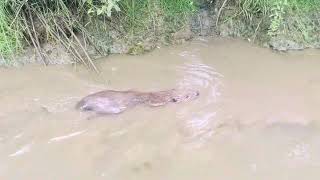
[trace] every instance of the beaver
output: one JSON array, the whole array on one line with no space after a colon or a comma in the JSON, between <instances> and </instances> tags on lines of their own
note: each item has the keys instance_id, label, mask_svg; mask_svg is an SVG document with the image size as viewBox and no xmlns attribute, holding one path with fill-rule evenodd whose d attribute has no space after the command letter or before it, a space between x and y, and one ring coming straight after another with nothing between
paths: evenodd
<instances>
[{"instance_id":1,"label":"beaver","mask_svg":"<svg viewBox=\"0 0 320 180\"><path fill-rule=\"evenodd\" d=\"M200 95L199 91L191 90L181 90L171 89L169 90L153 92L142 92L130 90L125 91L107 90L102 91L91 94L85 97L78 102L75 108L82 111L90 111L94 112L98 114L117 114L121 113L127 109L135 106L140 104L144 104L151 107L161 106L165 105L169 103L176 103L188 101L194 99Z\"/></svg>"}]
</instances>

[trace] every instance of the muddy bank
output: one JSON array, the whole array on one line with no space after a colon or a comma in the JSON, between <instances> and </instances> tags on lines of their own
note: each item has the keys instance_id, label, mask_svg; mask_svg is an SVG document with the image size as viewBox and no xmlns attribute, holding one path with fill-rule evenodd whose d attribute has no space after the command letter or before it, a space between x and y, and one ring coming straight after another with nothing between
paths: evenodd
<instances>
[{"instance_id":1,"label":"muddy bank","mask_svg":"<svg viewBox=\"0 0 320 180\"><path fill-rule=\"evenodd\" d=\"M203 1L196 13L192 15L187 23L177 31L170 32L166 32L161 28L155 33L140 35L134 39L129 39L122 33L115 28L107 26L101 22L95 22L102 28L110 28L107 34L104 30L92 32L92 41L97 40L96 45L84 41L81 36L78 36L86 52L78 46L77 48L84 59L87 60L87 55L93 60L113 54L121 54L140 55L165 46L182 44L193 39L197 39L203 37L228 37L243 39L251 43L257 44L262 47L268 48L279 51L302 50L309 48L319 48L320 44L317 40L312 44L304 44L286 36L278 36L271 38L266 37L266 33L264 25L259 23L257 27L251 27L244 21L236 21L228 19L234 12L227 4L223 7L223 1ZM41 58L35 48L29 47L21 54L14 57L10 60L0 59L0 66L18 66L31 63L52 64L73 64L80 61L65 47L58 43L46 43L42 45L42 52ZM44 63L43 56L45 60Z\"/></svg>"},{"instance_id":2,"label":"muddy bank","mask_svg":"<svg viewBox=\"0 0 320 180\"><path fill-rule=\"evenodd\" d=\"M320 41L319 16L320 2L311 0L307 1L227 1L216 1L219 3L226 3L223 5L218 5L218 7L222 7L221 20L219 24L218 31L223 35L243 38L258 45L280 51L301 50L311 48L320 48Z\"/></svg>"},{"instance_id":3,"label":"muddy bank","mask_svg":"<svg viewBox=\"0 0 320 180\"><path fill-rule=\"evenodd\" d=\"M162 32L155 37L155 34L145 34L145 37L135 37L139 40L126 39L123 34L116 29L113 29L107 25L103 24L103 22L94 22L100 24L101 28L109 28L108 33L101 29L102 31L92 30L92 39L93 41L97 40L94 45L83 40L80 34L77 37L81 42L92 59L96 59L113 54L121 54L140 55L152 51L152 50L170 45L176 45L184 43L198 37L216 36L216 29L214 24L215 18L214 14L207 8L203 8L191 17L188 23L178 31L169 33L167 32ZM29 46L25 49L24 49L22 53L6 59L0 58L0 66L19 66L34 63L55 65L56 64L72 64L78 61L69 51L66 47L59 43L47 42L41 45L41 57L36 48ZM75 48L81 53L80 55L85 59L87 59L85 54L79 45ZM77 44L77 42L72 38L70 44Z\"/></svg>"}]
</instances>

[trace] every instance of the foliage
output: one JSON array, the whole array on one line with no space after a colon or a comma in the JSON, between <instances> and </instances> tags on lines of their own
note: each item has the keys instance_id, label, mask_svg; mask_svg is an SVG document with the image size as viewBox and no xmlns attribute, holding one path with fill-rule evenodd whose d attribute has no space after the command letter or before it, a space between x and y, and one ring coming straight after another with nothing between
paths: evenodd
<instances>
[{"instance_id":1,"label":"foliage","mask_svg":"<svg viewBox=\"0 0 320 180\"><path fill-rule=\"evenodd\" d=\"M0 5L0 53L2 57L2 58L11 55L17 51L21 50L22 46L22 32L15 29L16 28L16 24L12 22L13 16L9 13L7 8L6 7L6 2L1 0Z\"/></svg>"},{"instance_id":2,"label":"foliage","mask_svg":"<svg viewBox=\"0 0 320 180\"><path fill-rule=\"evenodd\" d=\"M119 12L120 10L118 4L120 0L102 0L98 1L90 0L84 0L84 4L85 2L87 4L89 8L88 10L88 14L93 14L93 13L99 16L100 15L108 15L106 16L111 17L111 14L113 9Z\"/></svg>"},{"instance_id":3,"label":"foliage","mask_svg":"<svg viewBox=\"0 0 320 180\"><path fill-rule=\"evenodd\" d=\"M282 36L300 43L307 44L311 44L319 40L319 36L320 28L319 24L320 8L320 0L235 0L229 3L229 8L234 9L233 15L225 15L225 20L234 22L236 21L245 23L250 30L252 34L247 36L256 36L256 30L259 30L262 35L270 38Z\"/></svg>"},{"instance_id":4,"label":"foliage","mask_svg":"<svg viewBox=\"0 0 320 180\"><path fill-rule=\"evenodd\" d=\"M41 44L53 41L58 42L64 46L75 58L75 60L84 63L89 66L94 66L90 57L87 52L86 42L90 43L94 46L100 46L106 43L97 42L111 37L110 33L115 31L122 36L113 37L113 40L120 40L117 38L123 38L124 40L133 44L140 43L141 40L150 39L156 40L180 29L188 22L188 17L194 12L195 8L192 0L40 0L2 0L0 3L0 54L6 58L21 51L25 45L31 45L35 47L38 54L46 65L48 63L43 56ZM96 39L94 31L98 31L100 35L105 35ZM97 49L102 49L107 51L107 48L95 47ZM79 36L83 38L79 40Z\"/></svg>"},{"instance_id":5,"label":"foliage","mask_svg":"<svg viewBox=\"0 0 320 180\"><path fill-rule=\"evenodd\" d=\"M132 50L139 53L143 52L155 46L155 44L167 41L172 33L176 32L185 27L194 11L196 11L196 7L192 0L120 0L118 4L121 11L117 13L112 14L112 17L108 19L102 18L101 20L93 19L94 22L90 24L95 26L89 30L91 32L96 35L93 36L95 44L102 49L110 49L107 42L109 42L111 37L123 42L128 46L129 53L134 54L138 53L131 53ZM101 33L103 28L110 32L108 37ZM96 26L96 24L100 24L100 26ZM137 48L140 51L136 51Z\"/></svg>"},{"instance_id":6,"label":"foliage","mask_svg":"<svg viewBox=\"0 0 320 180\"><path fill-rule=\"evenodd\" d=\"M160 0L160 4L165 16L165 21L168 22L172 22L168 25L171 25L170 30L172 30L174 31L180 27L183 26L190 14L196 11L197 10L193 0Z\"/></svg>"}]
</instances>

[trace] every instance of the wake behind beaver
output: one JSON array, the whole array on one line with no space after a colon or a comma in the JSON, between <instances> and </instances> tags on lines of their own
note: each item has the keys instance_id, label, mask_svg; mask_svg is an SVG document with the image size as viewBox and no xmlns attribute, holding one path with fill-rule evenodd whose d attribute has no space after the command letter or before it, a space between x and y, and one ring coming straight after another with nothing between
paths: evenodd
<instances>
[{"instance_id":1,"label":"wake behind beaver","mask_svg":"<svg viewBox=\"0 0 320 180\"><path fill-rule=\"evenodd\" d=\"M137 105L142 104L152 107L162 106L171 103L176 103L183 102L195 99L200 95L199 91L191 90L185 90L169 89L171 90L152 92L142 92L129 90L127 91L123 91L107 90L94 93L87 96L77 103L76 108L82 111L90 111L94 112L98 114L117 114L121 113L129 108L131 108Z\"/></svg>"}]
</instances>

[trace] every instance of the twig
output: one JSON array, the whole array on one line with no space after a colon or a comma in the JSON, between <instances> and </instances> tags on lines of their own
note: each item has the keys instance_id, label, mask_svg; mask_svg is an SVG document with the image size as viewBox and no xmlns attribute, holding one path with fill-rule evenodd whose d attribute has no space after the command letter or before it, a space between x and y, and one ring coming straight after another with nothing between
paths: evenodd
<instances>
[{"instance_id":1,"label":"twig","mask_svg":"<svg viewBox=\"0 0 320 180\"><path fill-rule=\"evenodd\" d=\"M261 19L256 28L255 31L253 38L253 42L255 42L256 37L258 29L260 28L260 25L262 21L262 19Z\"/></svg>"},{"instance_id":2,"label":"twig","mask_svg":"<svg viewBox=\"0 0 320 180\"><path fill-rule=\"evenodd\" d=\"M226 4L228 0L224 0L224 1L218 12L217 18L216 21L216 27L218 27L219 19L222 11Z\"/></svg>"},{"instance_id":3,"label":"twig","mask_svg":"<svg viewBox=\"0 0 320 180\"><path fill-rule=\"evenodd\" d=\"M40 20L42 23L46 28L48 32L52 35L55 40L59 42L72 54L74 58L79 59L77 60L82 61L87 67L87 63L82 59L80 55L75 49L70 46L71 48L72 49L68 50L69 48L66 42L63 41L57 33L53 31L49 28L48 28L49 26L46 21L45 21L43 17L40 17L39 13L38 15L37 15Z\"/></svg>"},{"instance_id":4,"label":"twig","mask_svg":"<svg viewBox=\"0 0 320 180\"><path fill-rule=\"evenodd\" d=\"M75 57L76 57L82 61L86 66L89 66L85 60L84 60L80 54L76 49L76 48L71 45L71 40L69 43L69 48L66 44L65 48L67 49L71 48L71 53L72 51L73 50L76 55ZM54 21L55 25L62 34L64 37L64 38L68 39L68 37L65 33L61 28L60 25L57 24L55 20ZM65 42L62 39L61 40L59 35L56 36L59 37L59 41L61 42Z\"/></svg>"},{"instance_id":5,"label":"twig","mask_svg":"<svg viewBox=\"0 0 320 180\"><path fill-rule=\"evenodd\" d=\"M11 27L18 17L24 4L22 3L18 10L17 10L16 14L9 27Z\"/></svg>"},{"instance_id":6,"label":"twig","mask_svg":"<svg viewBox=\"0 0 320 180\"><path fill-rule=\"evenodd\" d=\"M23 20L25 24L27 31L31 39L32 43L35 47L36 51L40 58L42 58L42 55L38 47L37 46L37 45L34 40L33 36L27 23L25 14L23 12ZM44 60L43 62L45 63Z\"/></svg>"},{"instance_id":7,"label":"twig","mask_svg":"<svg viewBox=\"0 0 320 180\"><path fill-rule=\"evenodd\" d=\"M94 41L93 38L92 38L86 34L89 34L85 28L82 27L80 28L81 30L82 35L83 33L84 39L87 39L89 44L93 46L96 51L101 55L103 55L103 54L95 44L93 41Z\"/></svg>"},{"instance_id":8,"label":"twig","mask_svg":"<svg viewBox=\"0 0 320 180\"><path fill-rule=\"evenodd\" d=\"M97 73L99 73L98 69L96 67L93 62L91 58L88 54L85 48L83 47L81 42L70 28L67 23L63 20L65 25L66 25L66 27L68 30L72 35L78 43L81 48L85 54L88 59L88 61L93 68Z\"/></svg>"},{"instance_id":9,"label":"twig","mask_svg":"<svg viewBox=\"0 0 320 180\"><path fill-rule=\"evenodd\" d=\"M28 7L27 5L29 17L30 19L34 34L35 40L35 42L37 46L38 49L39 47L40 56L42 57L40 57L42 61L43 61L45 65L48 65L48 63L45 58L44 58L42 53L41 52L41 48L39 40L37 35L36 32L33 19L31 13L29 5Z\"/></svg>"}]
</instances>

